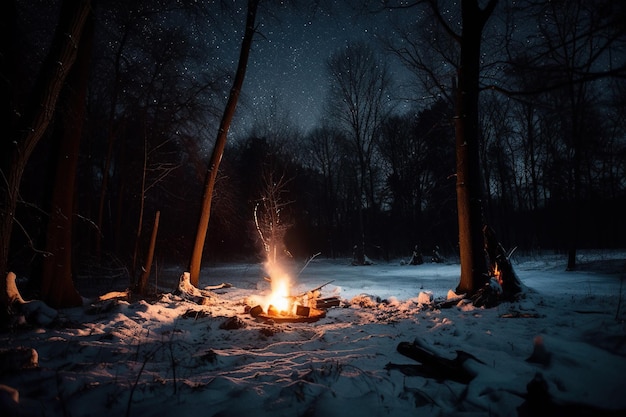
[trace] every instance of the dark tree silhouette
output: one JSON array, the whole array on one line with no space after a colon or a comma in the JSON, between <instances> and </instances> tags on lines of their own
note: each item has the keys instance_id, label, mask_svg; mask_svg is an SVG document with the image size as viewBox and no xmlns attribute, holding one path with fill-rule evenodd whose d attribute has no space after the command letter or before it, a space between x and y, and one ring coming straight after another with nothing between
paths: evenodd
<instances>
[{"instance_id":1,"label":"dark tree silhouette","mask_svg":"<svg viewBox=\"0 0 626 417\"><path fill-rule=\"evenodd\" d=\"M226 143L227 136L244 80L250 50L255 30L255 20L259 0L248 0L246 25L241 47L238 65L234 80L218 131L216 141L209 161L200 216L199 218L195 241L189 265L190 281L194 286L198 286L203 250L210 217L212 199L216 178Z\"/></svg>"},{"instance_id":2,"label":"dark tree silhouette","mask_svg":"<svg viewBox=\"0 0 626 417\"><path fill-rule=\"evenodd\" d=\"M365 222L365 211L369 210L373 215L378 211L379 202L375 195L376 185L375 165L376 153L376 139L383 122L389 113L390 107L388 96L391 86L391 77L387 67L376 54L373 48L363 42L351 44L335 52L327 62L327 70L330 80L330 92L328 104L328 112L346 136L349 155L355 162L355 175L358 188L355 201L359 214L359 233L357 245L356 263L363 264L365 260L366 231Z\"/></svg>"},{"instance_id":3,"label":"dark tree silhouette","mask_svg":"<svg viewBox=\"0 0 626 417\"><path fill-rule=\"evenodd\" d=\"M15 123L10 125L8 134L4 136L2 147L3 157L1 171L2 175L0 183L0 275L4 277L9 270L8 260L9 250L20 186L24 170L31 155L47 128L54 114L58 97L77 55L77 48L91 5L89 0L80 1L64 1L61 8L60 18L50 51L39 73L32 95L23 112L15 108L9 108L11 115L2 115L11 120L15 114L20 114ZM2 81L9 84L5 87L9 93L6 97L13 97L15 92L10 90L18 87L10 83L14 80L10 79ZM3 65L11 65L11 59L15 58L14 50L8 50ZM5 280L0 280L0 297L5 297ZM7 18L15 17L10 14Z\"/></svg>"},{"instance_id":4,"label":"dark tree silhouette","mask_svg":"<svg viewBox=\"0 0 626 417\"><path fill-rule=\"evenodd\" d=\"M479 138L480 134L478 108L480 59L483 28L497 4L497 0L490 0L484 9L480 8L477 0L463 0L461 4L462 32L459 38L461 47L456 90L455 135L456 139L457 187L457 200L459 228L459 239L461 262L461 278L456 292L472 294L484 286L488 279L487 268L484 251L482 202L483 194L479 154Z\"/></svg>"},{"instance_id":5,"label":"dark tree silhouette","mask_svg":"<svg viewBox=\"0 0 626 417\"><path fill-rule=\"evenodd\" d=\"M74 287L72 271L73 269L72 254L73 243L72 236L74 214L76 173L85 111L85 106L93 40L93 19L89 18L85 26L78 48L78 54L59 99L60 121L55 129L55 135L59 136L60 145L58 150L50 216L48 221L45 250L46 254L43 259L41 283L41 299L54 307L70 307L82 305L82 299Z\"/></svg>"}]
</instances>

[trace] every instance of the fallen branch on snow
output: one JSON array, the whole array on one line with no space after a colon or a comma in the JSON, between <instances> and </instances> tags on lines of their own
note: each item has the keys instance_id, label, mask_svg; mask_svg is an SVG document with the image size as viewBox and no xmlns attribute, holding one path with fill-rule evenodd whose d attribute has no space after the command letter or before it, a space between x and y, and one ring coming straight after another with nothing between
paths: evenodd
<instances>
[{"instance_id":1,"label":"fallen branch on snow","mask_svg":"<svg viewBox=\"0 0 626 417\"><path fill-rule=\"evenodd\" d=\"M175 292L175 294L180 296L185 299L201 305L209 305L216 299L216 295L210 291L225 288L230 288L231 284L224 283L214 286L209 286L204 289L200 289L191 284L190 279L190 272L184 272L180 277L178 286Z\"/></svg>"},{"instance_id":2,"label":"fallen branch on snow","mask_svg":"<svg viewBox=\"0 0 626 417\"><path fill-rule=\"evenodd\" d=\"M58 312L54 309L50 307L44 302L40 300L25 301L22 297L16 285L16 275L12 272L8 272L6 279L6 292L3 296L6 301L9 315L14 323L21 324L27 324L46 326L53 322L58 317Z\"/></svg>"},{"instance_id":3,"label":"fallen branch on snow","mask_svg":"<svg viewBox=\"0 0 626 417\"><path fill-rule=\"evenodd\" d=\"M468 361L475 361L482 364L485 363L466 352L458 350L455 359L449 359L439 355L423 346L416 341L412 342L400 342L397 348L399 353L421 363L417 364L405 365L388 363L385 367L386 370L396 369L408 376L419 376L433 378L440 381L445 380L451 380L466 384L474 378L477 374L467 364Z\"/></svg>"}]
</instances>

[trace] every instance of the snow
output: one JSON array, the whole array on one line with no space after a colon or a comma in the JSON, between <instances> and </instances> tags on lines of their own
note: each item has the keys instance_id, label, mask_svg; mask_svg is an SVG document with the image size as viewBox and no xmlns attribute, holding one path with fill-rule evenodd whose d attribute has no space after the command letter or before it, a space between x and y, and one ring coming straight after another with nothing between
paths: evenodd
<instances>
[{"instance_id":1,"label":"snow","mask_svg":"<svg viewBox=\"0 0 626 417\"><path fill-rule=\"evenodd\" d=\"M399 261L359 267L349 265L349 260L314 259L304 270L297 262L286 267L294 278L292 293L299 293L333 280L322 289L322 296L339 296L346 305L328 310L326 317L314 323L269 323L258 321L244 312L246 300L269 291L262 264L206 265L200 287L226 282L234 286L217 291L215 304L203 306L187 302L168 291L158 300L86 302L85 307L63 310L52 324L40 328L18 329L0 334L1 348L27 347L38 351L39 368L1 374L0 415L51 416L325 416L516 416L528 383L540 372L556 401L614 410L626 410L626 340L625 305L619 303L626 295L619 282L625 278L626 253L581 253L579 271L564 272L564 256L543 255L517 259L513 266L526 288L525 298L486 310L463 302L449 309L434 309L433 301L445 299L458 282L460 270L458 263L406 265ZM459 349L480 359L465 364L478 375L468 384L406 375L395 369L385 370L386 364L416 364L396 351L398 343L415 341L452 360ZM159 281L177 282L182 272L173 268L160 274ZM537 355L550 359L547 365L527 361L537 343ZM236 316L244 327L227 331L221 325Z\"/></svg>"}]
</instances>

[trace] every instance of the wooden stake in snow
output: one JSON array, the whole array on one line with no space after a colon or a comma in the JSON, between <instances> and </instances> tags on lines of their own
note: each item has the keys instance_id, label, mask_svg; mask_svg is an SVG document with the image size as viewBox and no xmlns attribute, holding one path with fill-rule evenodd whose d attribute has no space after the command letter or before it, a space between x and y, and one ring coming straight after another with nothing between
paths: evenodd
<instances>
[{"instance_id":1,"label":"wooden stake in snow","mask_svg":"<svg viewBox=\"0 0 626 417\"><path fill-rule=\"evenodd\" d=\"M157 211L155 217L147 259L141 276L138 285L138 292L144 296L146 291L147 282L149 278L156 244L156 239L159 225L160 211Z\"/></svg>"}]
</instances>

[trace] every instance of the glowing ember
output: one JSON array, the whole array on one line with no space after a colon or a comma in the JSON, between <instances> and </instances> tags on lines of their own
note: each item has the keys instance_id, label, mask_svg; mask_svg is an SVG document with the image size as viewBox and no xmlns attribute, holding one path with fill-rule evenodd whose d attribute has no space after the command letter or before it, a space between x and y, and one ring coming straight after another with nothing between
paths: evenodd
<instances>
[{"instance_id":1,"label":"glowing ember","mask_svg":"<svg viewBox=\"0 0 626 417\"><path fill-rule=\"evenodd\" d=\"M319 294L322 287L333 281L330 281L314 289L298 295L293 295L290 293L291 285L291 280L288 274L284 272L281 266L276 263L269 262L265 264L266 272L270 275L271 291L269 295L265 296L261 296L255 295L250 297L247 302L250 306L248 311L251 316L260 320L270 320L276 322L314 322L326 316L326 312L318 306ZM334 303L329 299L323 299L322 306L326 308L339 305L339 299Z\"/></svg>"},{"instance_id":2,"label":"glowing ember","mask_svg":"<svg viewBox=\"0 0 626 417\"><path fill-rule=\"evenodd\" d=\"M496 263L494 269L493 273L494 277L499 284L501 285L503 284L501 275L501 271L499 269L497 264Z\"/></svg>"}]
</instances>

